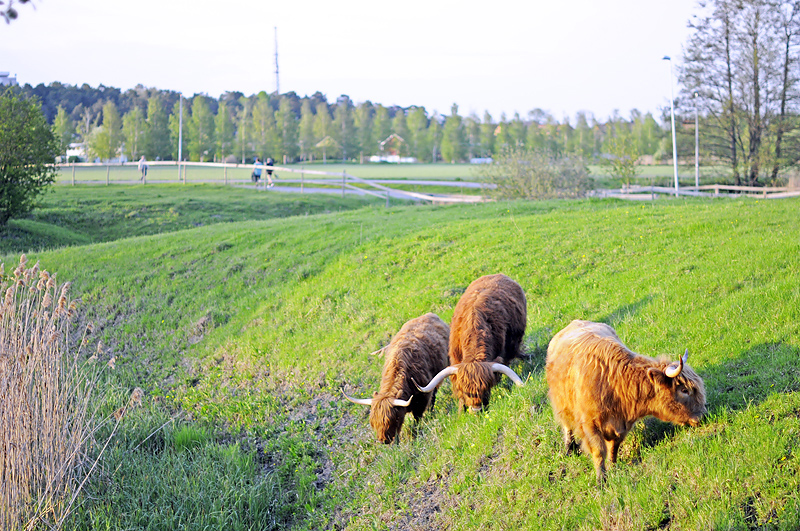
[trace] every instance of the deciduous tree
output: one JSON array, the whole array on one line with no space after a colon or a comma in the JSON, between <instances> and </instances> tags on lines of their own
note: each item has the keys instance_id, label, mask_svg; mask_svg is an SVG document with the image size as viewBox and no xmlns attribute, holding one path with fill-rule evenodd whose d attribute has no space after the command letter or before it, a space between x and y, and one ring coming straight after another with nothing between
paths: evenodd
<instances>
[{"instance_id":1,"label":"deciduous tree","mask_svg":"<svg viewBox=\"0 0 800 531\"><path fill-rule=\"evenodd\" d=\"M446 119L443 129L443 134L441 144L441 153L444 160L451 163L460 161L464 159L465 147L465 139L462 121L462 117L458 115L458 106L454 103L451 108L451 113Z\"/></svg>"},{"instance_id":2,"label":"deciduous tree","mask_svg":"<svg viewBox=\"0 0 800 531\"><path fill-rule=\"evenodd\" d=\"M124 116L122 128L125 141L125 154L128 160L134 161L139 159L145 151L146 147L147 129L147 124L142 111L138 107L134 107Z\"/></svg>"},{"instance_id":3,"label":"deciduous tree","mask_svg":"<svg viewBox=\"0 0 800 531\"><path fill-rule=\"evenodd\" d=\"M57 114L54 120L53 130L58 146L59 154L65 156L68 148L75 134L75 125L66 111L63 106L58 106Z\"/></svg>"},{"instance_id":4,"label":"deciduous tree","mask_svg":"<svg viewBox=\"0 0 800 531\"><path fill-rule=\"evenodd\" d=\"M299 127L299 147L301 160L313 160L314 147L318 140L316 139L314 129L315 117L310 100L304 100L301 106L301 115Z\"/></svg>"},{"instance_id":5,"label":"deciduous tree","mask_svg":"<svg viewBox=\"0 0 800 531\"><path fill-rule=\"evenodd\" d=\"M197 95L192 100L191 117L188 124L189 140L188 146L190 159L194 161L198 161L202 162L211 158L214 151L214 117L205 96Z\"/></svg>"},{"instance_id":6,"label":"deciduous tree","mask_svg":"<svg viewBox=\"0 0 800 531\"><path fill-rule=\"evenodd\" d=\"M777 167L788 162L783 152L788 124L786 117L796 106L798 77L794 72L798 57L798 38L800 26L797 0L710 0L701 6L701 13L690 21L692 33L685 47L684 60L680 71L681 97L684 109L693 108L696 102L707 120L705 136L713 154L728 161L736 183L761 184L767 175L777 177Z\"/></svg>"},{"instance_id":7,"label":"deciduous tree","mask_svg":"<svg viewBox=\"0 0 800 531\"><path fill-rule=\"evenodd\" d=\"M280 101L279 108L275 114L277 131L279 135L280 151L277 155L289 162L294 162L298 155L299 124L295 112L292 107L292 103L290 99L282 97Z\"/></svg>"},{"instance_id":8,"label":"deciduous tree","mask_svg":"<svg viewBox=\"0 0 800 531\"><path fill-rule=\"evenodd\" d=\"M224 161L227 156L232 154L234 147L234 127L232 118L226 102L221 100L218 107L217 114L215 118L215 158L219 161Z\"/></svg>"},{"instance_id":9,"label":"deciduous tree","mask_svg":"<svg viewBox=\"0 0 800 531\"><path fill-rule=\"evenodd\" d=\"M59 154L57 141L37 102L23 99L8 89L0 95L0 225L5 225L11 218L25 215L36 206L38 198L55 179L57 170L54 165L55 157Z\"/></svg>"},{"instance_id":10,"label":"deciduous tree","mask_svg":"<svg viewBox=\"0 0 800 531\"><path fill-rule=\"evenodd\" d=\"M171 149L169 126L169 118L164 107L163 101L160 95L156 94L149 98L147 110L146 128L147 134L146 141L145 156L151 160L165 160L170 157Z\"/></svg>"}]
</instances>

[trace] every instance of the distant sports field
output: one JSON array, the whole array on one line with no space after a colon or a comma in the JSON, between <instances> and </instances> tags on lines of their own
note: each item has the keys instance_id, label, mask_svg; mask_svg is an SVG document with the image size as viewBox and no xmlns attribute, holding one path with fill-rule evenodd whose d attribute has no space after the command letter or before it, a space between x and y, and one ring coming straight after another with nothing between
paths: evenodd
<instances>
[{"instance_id":1,"label":"distant sports field","mask_svg":"<svg viewBox=\"0 0 800 531\"><path fill-rule=\"evenodd\" d=\"M307 173L303 177L307 179L335 178L344 172L363 179L427 180L440 181L480 181L480 166L469 164L374 164L313 163L309 164L291 164L284 166L297 172L282 172L280 165L276 171L279 179L301 179L301 170L332 173L329 177ZM184 167L186 183L214 182L220 184L249 182L253 165L196 166L191 163ZM140 175L135 163L123 165L93 166L74 166L74 175L76 183L139 183ZM639 184L671 185L674 168L668 165L640 166L637 180ZM183 178L174 163L151 163L147 176L147 182L182 182ZM718 183L727 183L728 169L717 167L701 167L701 184ZM602 165L589 165L589 172L601 186L613 187L618 185ZM683 186L694 184L694 167L681 166L679 170L680 180ZM73 177L73 166L63 166L57 178L59 183L69 184Z\"/></svg>"}]
</instances>

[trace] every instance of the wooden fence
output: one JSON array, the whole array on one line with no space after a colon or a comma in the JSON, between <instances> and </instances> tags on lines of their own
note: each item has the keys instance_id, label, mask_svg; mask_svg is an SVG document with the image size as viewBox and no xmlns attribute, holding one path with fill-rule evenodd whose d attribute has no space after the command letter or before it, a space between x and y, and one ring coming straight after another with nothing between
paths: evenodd
<instances>
[{"instance_id":1,"label":"wooden fence","mask_svg":"<svg viewBox=\"0 0 800 531\"><path fill-rule=\"evenodd\" d=\"M714 184L696 187L694 186L678 188L655 186L629 186L618 189L602 189L594 190L591 195L597 197L610 197L633 200L653 200L662 195L671 196L718 197L736 197L741 196L766 198L771 199L800 196L800 190L786 187L755 187Z\"/></svg>"}]
</instances>

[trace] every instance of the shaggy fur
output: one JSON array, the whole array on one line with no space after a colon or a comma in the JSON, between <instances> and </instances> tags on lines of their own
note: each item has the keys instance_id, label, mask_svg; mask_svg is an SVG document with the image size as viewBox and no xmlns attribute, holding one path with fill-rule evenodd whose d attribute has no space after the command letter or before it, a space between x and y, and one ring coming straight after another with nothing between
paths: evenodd
<instances>
[{"instance_id":1,"label":"shaggy fur","mask_svg":"<svg viewBox=\"0 0 800 531\"><path fill-rule=\"evenodd\" d=\"M459 372L451 376L453 391L462 407L475 410L488 405L492 387L500 381L500 375L493 372L480 362L497 362L507 365L520 354L520 348L525 331L527 319L527 306L524 292L519 284L503 274L495 274L481 277L471 283L456 305L451 323L449 347L450 365L460 365Z\"/></svg>"},{"instance_id":2,"label":"shaggy fur","mask_svg":"<svg viewBox=\"0 0 800 531\"><path fill-rule=\"evenodd\" d=\"M380 442L391 443L402 427L406 413L411 412L417 421L421 418L426 409L434 406L436 389L429 393L420 393L412 381L428 381L441 370L447 366L447 344L449 333L449 326L432 312L406 322L385 349L385 358L380 389L374 394L370 414L370 422ZM413 399L408 407L396 406L391 402L395 399L406 400L413 395Z\"/></svg>"},{"instance_id":3,"label":"shaggy fur","mask_svg":"<svg viewBox=\"0 0 800 531\"><path fill-rule=\"evenodd\" d=\"M661 359L657 360L634 353L623 344L612 328L604 324L576 320L554 336L549 345L546 362L546 375L549 387L549 394L555 417L562 425L565 448L568 454L575 445L574 438L580 439L583 453L591 455L599 484L605 479L606 459L616 463L619 446L638 419L651 415L666 422L696 426L706 411L704 385L702 380L687 364L675 378L668 377L664 371L671 362Z\"/></svg>"}]
</instances>

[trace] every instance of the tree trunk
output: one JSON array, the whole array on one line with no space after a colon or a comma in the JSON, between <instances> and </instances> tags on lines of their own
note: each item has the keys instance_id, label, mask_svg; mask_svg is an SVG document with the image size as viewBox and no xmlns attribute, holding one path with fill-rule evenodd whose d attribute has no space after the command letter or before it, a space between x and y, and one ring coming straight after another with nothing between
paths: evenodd
<instances>
[{"instance_id":1,"label":"tree trunk","mask_svg":"<svg viewBox=\"0 0 800 531\"><path fill-rule=\"evenodd\" d=\"M734 99L733 82L731 47L731 27L732 21L728 18L725 19L725 47L726 77L728 93L728 109L730 121L728 130L732 170L735 184L740 186L741 182L738 166L736 134L736 119Z\"/></svg>"},{"instance_id":2,"label":"tree trunk","mask_svg":"<svg viewBox=\"0 0 800 531\"><path fill-rule=\"evenodd\" d=\"M761 118L761 96L759 55L758 50L757 32L754 32L752 40L753 50L753 77L752 81L753 85L753 113L750 121L749 134L749 169L748 184L755 187L758 183L759 169L759 155L761 144L763 124Z\"/></svg>"}]
</instances>

